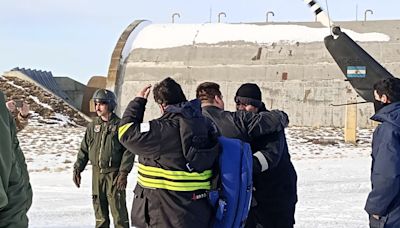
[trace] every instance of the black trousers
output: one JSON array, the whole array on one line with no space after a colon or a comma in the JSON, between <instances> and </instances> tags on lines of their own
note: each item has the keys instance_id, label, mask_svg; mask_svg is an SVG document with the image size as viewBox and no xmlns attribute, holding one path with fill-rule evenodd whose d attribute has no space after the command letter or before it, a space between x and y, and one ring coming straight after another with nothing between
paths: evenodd
<instances>
[{"instance_id":1,"label":"black trousers","mask_svg":"<svg viewBox=\"0 0 400 228\"><path fill-rule=\"evenodd\" d=\"M246 228L293 228L295 221L294 217L295 209L295 205L289 207L284 209L274 209L274 205L269 205L268 208L262 206L262 205L258 205L251 208L249 214L248 218L246 222Z\"/></svg>"}]
</instances>

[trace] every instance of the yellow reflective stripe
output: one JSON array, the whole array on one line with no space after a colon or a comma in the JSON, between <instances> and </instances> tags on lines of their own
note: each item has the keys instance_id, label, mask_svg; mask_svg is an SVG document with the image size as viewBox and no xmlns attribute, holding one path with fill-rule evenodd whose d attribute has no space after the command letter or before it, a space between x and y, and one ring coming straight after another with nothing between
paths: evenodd
<instances>
[{"instance_id":1,"label":"yellow reflective stripe","mask_svg":"<svg viewBox=\"0 0 400 228\"><path fill-rule=\"evenodd\" d=\"M118 139L120 140L123 135L133 123L128 123L118 128Z\"/></svg>"},{"instance_id":2,"label":"yellow reflective stripe","mask_svg":"<svg viewBox=\"0 0 400 228\"><path fill-rule=\"evenodd\" d=\"M165 189L175 191L186 191L205 190L209 190L211 189L211 185L210 181L202 182L176 182L160 179L155 179L144 177L139 174L138 175L138 183L144 187L150 188L154 188Z\"/></svg>"},{"instance_id":3,"label":"yellow reflective stripe","mask_svg":"<svg viewBox=\"0 0 400 228\"><path fill-rule=\"evenodd\" d=\"M139 163L138 167L138 171L143 174L150 176L159 177L168 179L173 180L206 180L211 178L212 176L212 171L210 170L205 170L203 173L193 172L177 171L165 170L161 168L153 167L144 165Z\"/></svg>"}]
</instances>

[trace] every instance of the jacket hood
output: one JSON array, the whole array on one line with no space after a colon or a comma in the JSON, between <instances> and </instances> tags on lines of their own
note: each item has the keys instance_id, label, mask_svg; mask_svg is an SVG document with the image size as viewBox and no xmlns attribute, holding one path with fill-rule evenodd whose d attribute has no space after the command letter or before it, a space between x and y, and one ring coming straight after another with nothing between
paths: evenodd
<instances>
[{"instance_id":1,"label":"jacket hood","mask_svg":"<svg viewBox=\"0 0 400 228\"><path fill-rule=\"evenodd\" d=\"M384 107L371 117L371 121L372 120L380 122L389 122L396 126L400 127L400 102L394 102L396 103L392 103Z\"/></svg>"},{"instance_id":2,"label":"jacket hood","mask_svg":"<svg viewBox=\"0 0 400 228\"><path fill-rule=\"evenodd\" d=\"M165 111L171 113L175 113L183 115L186 118L195 118L200 117L202 116L201 109L201 105L200 100L196 99L194 99L194 100L182 102L178 104L170 105L165 109Z\"/></svg>"}]
</instances>

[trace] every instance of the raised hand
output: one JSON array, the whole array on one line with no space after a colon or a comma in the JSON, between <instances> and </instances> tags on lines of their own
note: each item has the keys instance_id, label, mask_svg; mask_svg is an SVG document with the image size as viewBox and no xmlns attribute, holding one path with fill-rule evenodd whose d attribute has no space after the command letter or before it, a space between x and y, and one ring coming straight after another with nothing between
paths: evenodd
<instances>
[{"instance_id":1,"label":"raised hand","mask_svg":"<svg viewBox=\"0 0 400 228\"><path fill-rule=\"evenodd\" d=\"M150 90L152 86L153 85L149 84L145 86L142 90L138 92L137 97L140 97L146 99L148 98L150 91Z\"/></svg>"}]
</instances>

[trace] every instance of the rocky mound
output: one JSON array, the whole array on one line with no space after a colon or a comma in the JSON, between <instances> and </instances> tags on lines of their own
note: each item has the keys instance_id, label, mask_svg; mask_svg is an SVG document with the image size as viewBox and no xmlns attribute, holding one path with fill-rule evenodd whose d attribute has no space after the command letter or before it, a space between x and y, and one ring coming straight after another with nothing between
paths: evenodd
<instances>
[{"instance_id":1,"label":"rocky mound","mask_svg":"<svg viewBox=\"0 0 400 228\"><path fill-rule=\"evenodd\" d=\"M31 82L13 77L0 77L0 89L7 97L7 99L12 99L18 101L26 101L30 106L31 113L33 119L37 119L39 123L54 124L58 124L66 126L86 126L90 119L61 99Z\"/></svg>"}]
</instances>

